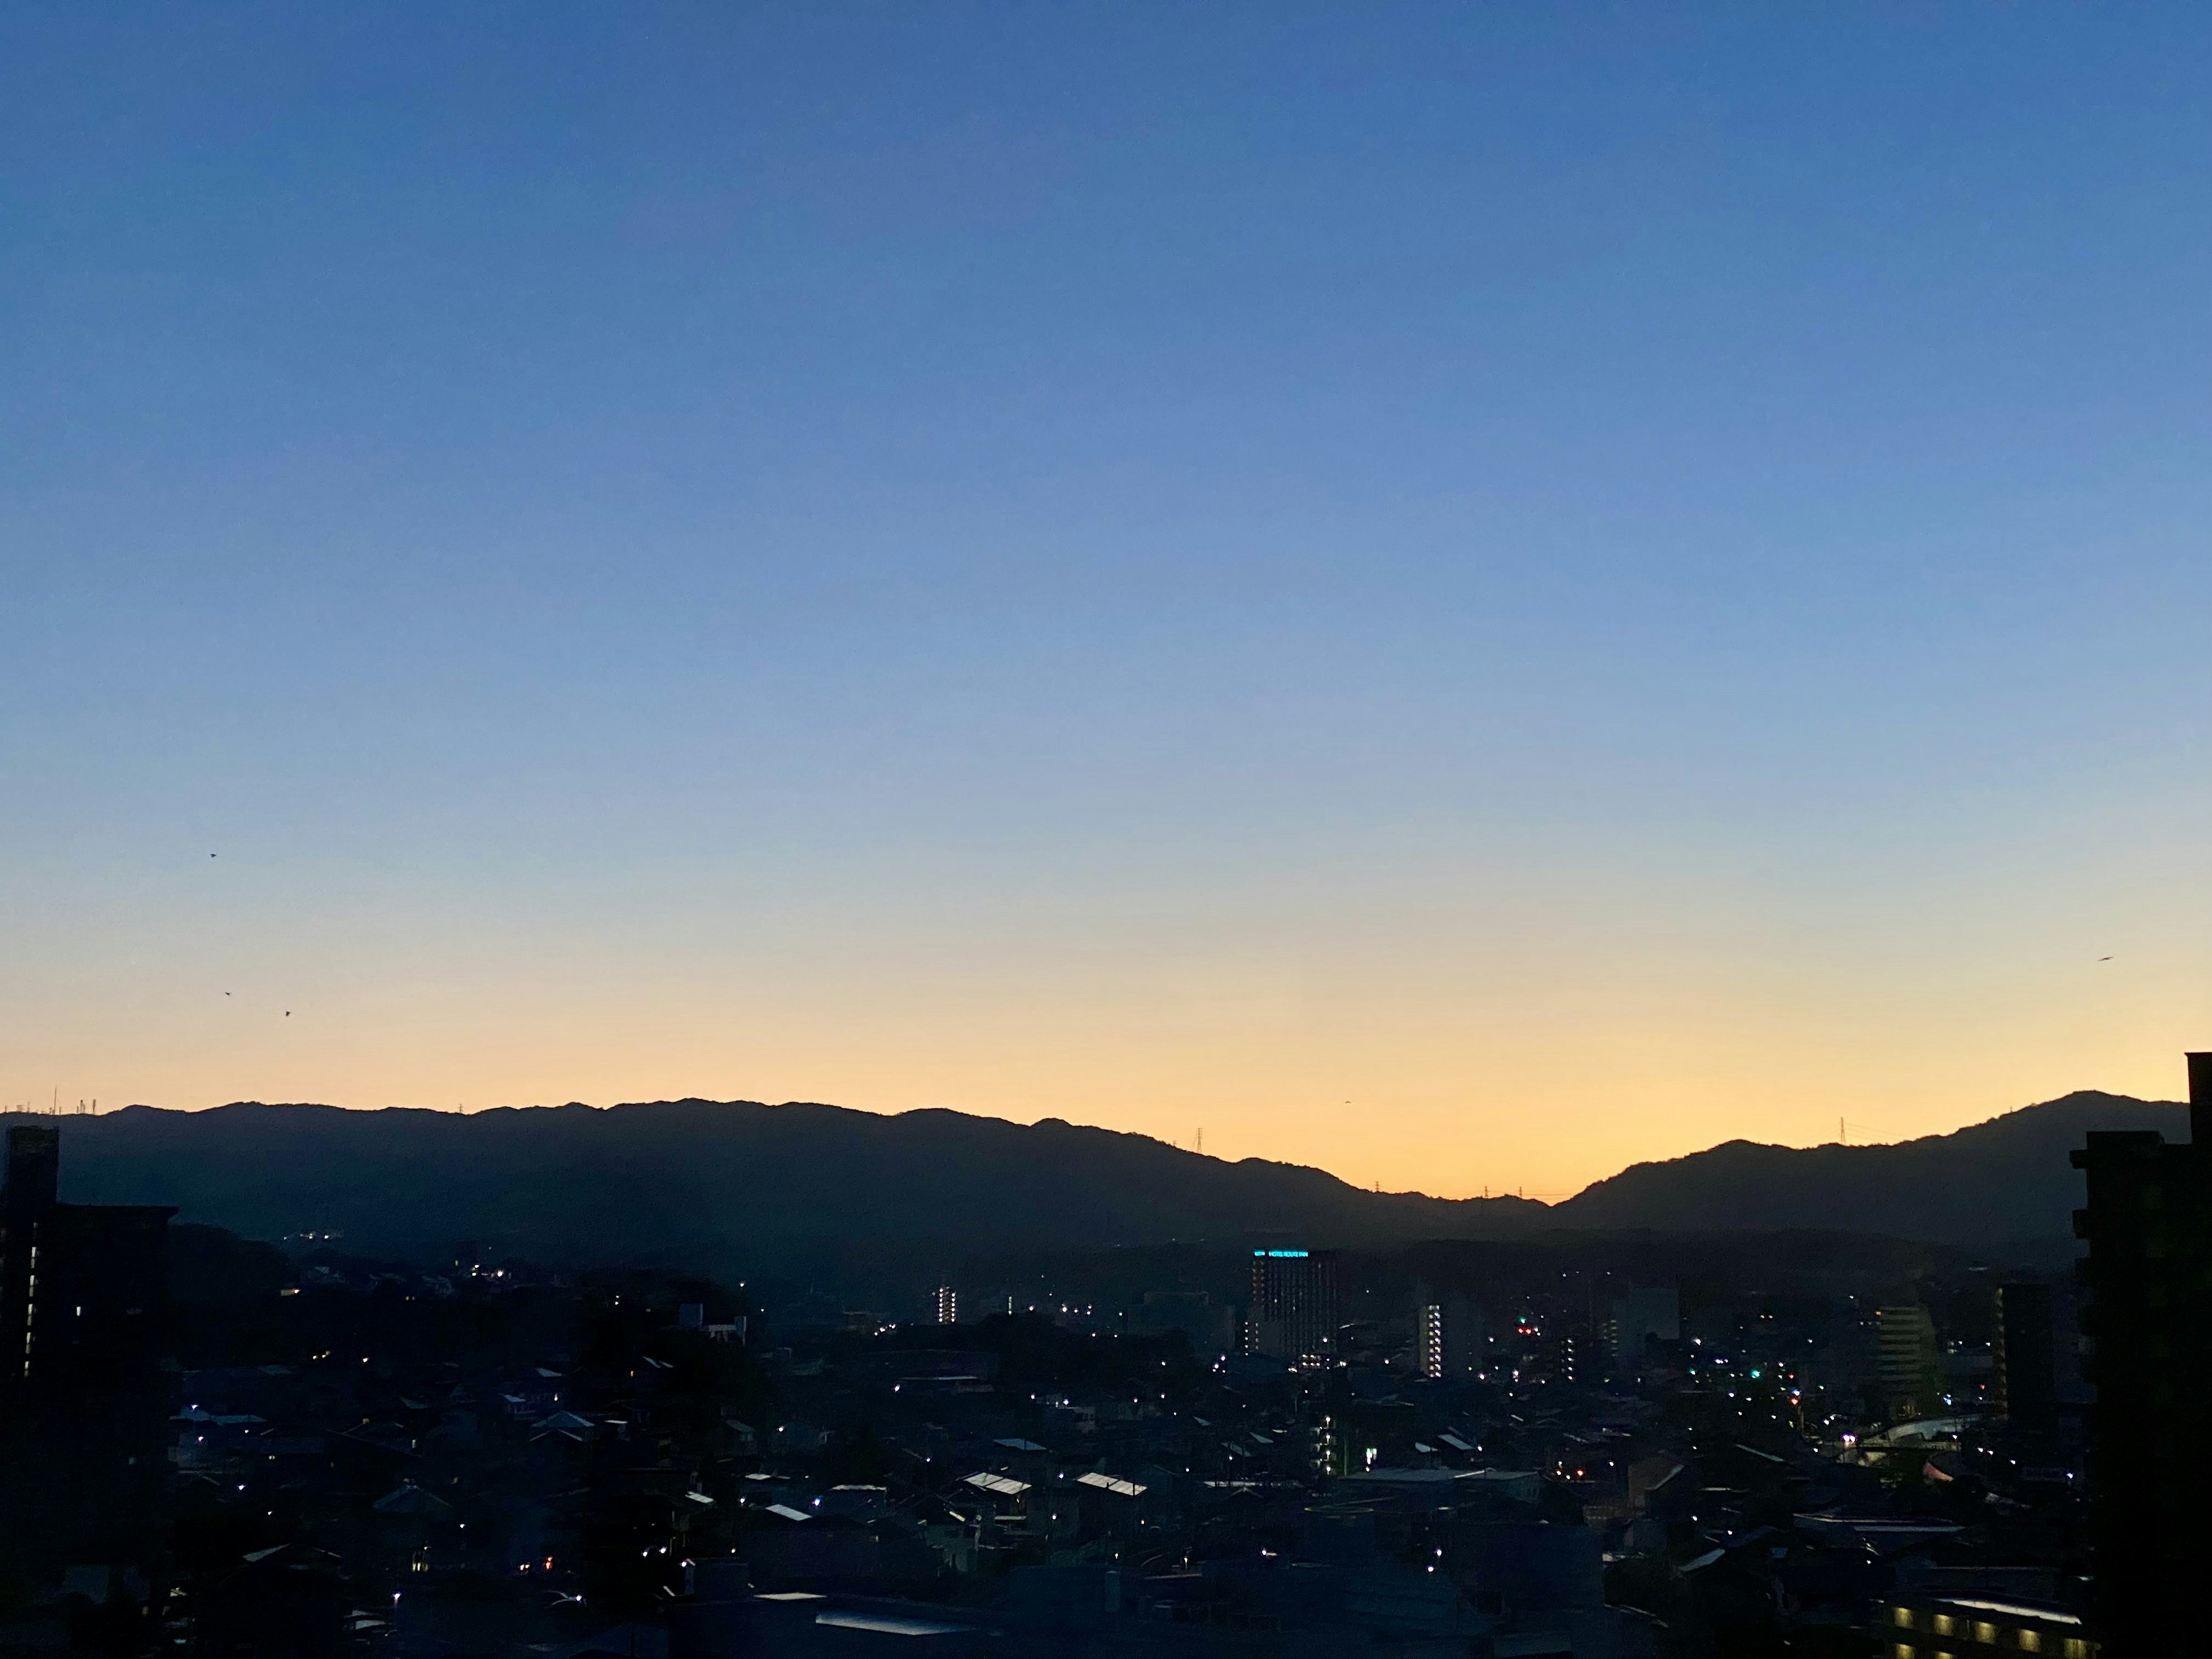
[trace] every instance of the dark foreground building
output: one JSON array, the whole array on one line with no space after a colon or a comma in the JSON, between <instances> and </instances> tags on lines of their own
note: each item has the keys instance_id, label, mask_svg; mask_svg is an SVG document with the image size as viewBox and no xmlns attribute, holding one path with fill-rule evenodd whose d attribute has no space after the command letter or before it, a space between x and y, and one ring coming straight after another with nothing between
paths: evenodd
<instances>
[{"instance_id":1,"label":"dark foreground building","mask_svg":"<svg viewBox=\"0 0 2212 1659\"><path fill-rule=\"evenodd\" d=\"M58 1202L59 1131L52 1126L30 1123L9 1129L5 1185L0 1188L0 1593L33 1587L70 1567L108 1566L119 1574L143 1568L157 1547L163 1516L168 1405L161 1364L167 1207L77 1206Z\"/></svg>"},{"instance_id":2,"label":"dark foreground building","mask_svg":"<svg viewBox=\"0 0 2212 1659\"><path fill-rule=\"evenodd\" d=\"M2201 1505L2212 1481L2212 1421L2202 1394L2212 1353L2212 1182L2208 1182L2206 1149L2212 1146L2212 1054L2188 1054L2192 1142L2172 1146L2154 1131L2092 1132L2072 1162L2086 1174L2087 1202L2075 1215L2076 1232L2089 1246L2080 1272L2089 1297L2085 1327L2093 1341L2094 1495L2092 1510L2100 1634L2110 1659L2133 1659L2206 1650Z\"/></svg>"}]
</instances>

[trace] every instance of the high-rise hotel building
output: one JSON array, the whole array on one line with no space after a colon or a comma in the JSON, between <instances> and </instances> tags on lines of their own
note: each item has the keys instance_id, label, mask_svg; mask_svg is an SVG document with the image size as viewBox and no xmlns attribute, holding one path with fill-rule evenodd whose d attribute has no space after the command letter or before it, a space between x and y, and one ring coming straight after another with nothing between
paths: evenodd
<instances>
[{"instance_id":1,"label":"high-rise hotel building","mask_svg":"<svg viewBox=\"0 0 2212 1659\"><path fill-rule=\"evenodd\" d=\"M1338 1265L1334 1252L1278 1248L1254 1250L1252 1260L1252 1290L1243 1346L1249 1354L1295 1360L1319 1358L1334 1355L1339 1328Z\"/></svg>"}]
</instances>

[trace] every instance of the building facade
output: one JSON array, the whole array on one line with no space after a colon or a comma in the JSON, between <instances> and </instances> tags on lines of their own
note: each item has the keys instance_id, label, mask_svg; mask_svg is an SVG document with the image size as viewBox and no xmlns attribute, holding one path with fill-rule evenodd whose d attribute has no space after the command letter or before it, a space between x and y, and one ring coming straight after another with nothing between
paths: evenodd
<instances>
[{"instance_id":1,"label":"building facade","mask_svg":"<svg viewBox=\"0 0 2212 1659\"><path fill-rule=\"evenodd\" d=\"M2097 1391L2090 1420L2094 1456L2091 1529L2095 1553L2099 1631L2112 1659L2204 1650L2209 1637L2202 1595L2202 1508L2212 1471L2212 1427L2203 1397L2212 1360L2212 1191L2204 1149L2212 1144L2212 1054L2188 1054L2192 1142L2169 1145L2158 1132L2092 1132L2071 1161L2086 1174L2086 1206L2075 1213L2075 1231L2088 1246L2079 1269L2087 1297L2083 1322L2092 1346L2087 1377Z\"/></svg>"},{"instance_id":2,"label":"building facade","mask_svg":"<svg viewBox=\"0 0 2212 1659\"><path fill-rule=\"evenodd\" d=\"M1600 1334L1615 1369L1632 1372L1642 1361L1647 1343L1654 1340L1672 1344L1680 1340L1680 1297L1677 1289L1670 1287L1638 1287L1613 1302Z\"/></svg>"},{"instance_id":3,"label":"building facade","mask_svg":"<svg viewBox=\"0 0 2212 1659\"><path fill-rule=\"evenodd\" d=\"M1416 1283L1414 1311L1415 1371L1422 1379L1435 1380L1474 1375L1482 1366L1486 1349L1486 1324L1481 1307L1466 1296L1442 1291L1425 1283Z\"/></svg>"},{"instance_id":4,"label":"building facade","mask_svg":"<svg viewBox=\"0 0 2212 1659\"><path fill-rule=\"evenodd\" d=\"M2021 1281L1999 1286L1991 1383L1991 1407L1996 1416L2022 1434L2047 1434L2057 1427L2057 1349L2051 1290L2047 1285Z\"/></svg>"},{"instance_id":5,"label":"building facade","mask_svg":"<svg viewBox=\"0 0 2212 1659\"><path fill-rule=\"evenodd\" d=\"M161 1365L165 1306L163 1245L171 1208L65 1205L58 1200L60 1133L52 1124L28 1123L9 1128L5 1184L0 1187L0 1561L32 1578L75 1560L125 1562L149 1558L157 1539L166 1488L168 1401Z\"/></svg>"},{"instance_id":6,"label":"building facade","mask_svg":"<svg viewBox=\"0 0 2212 1659\"><path fill-rule=\"evenodd\" d=\"M1251 1298L1245 1329L1245 1352L1258 1356L1298 1360L1326 1358L1334 1353L1339 1327L1338 1266L1334 1253L1299 1249L1267 1249L1253 1252Z\"/></svg>"},{"instance_id":7,"label":"building facade","mask_svg":"<svg viewBox=\"0 0 2212 1659\"><path fill-rule=\"evenodd\" d=\"M2050 1659L2102 1659L2100 1646L2080 1614L2064 1608L2007 1599L1974 1595L1901 1595L1886 1600L1873 1633L1881 1659L1970 1659L1970 1656L2040 1654Z\"/></svg>"},{"instance_id":8,"label":"building facade","mask_svg":"<svg viewBox=\"0 0 2212 1659\"><path fill-rule=\"evenodd\" d=\"M1878 1311L1879 1376L1884 1410L1894 1422L1942 1415L1947 1408L1946 1380L1942 1355L1931 1316L1926 1307L1915 1304L1881 1307Z\"/></svg>"}]
</instances>

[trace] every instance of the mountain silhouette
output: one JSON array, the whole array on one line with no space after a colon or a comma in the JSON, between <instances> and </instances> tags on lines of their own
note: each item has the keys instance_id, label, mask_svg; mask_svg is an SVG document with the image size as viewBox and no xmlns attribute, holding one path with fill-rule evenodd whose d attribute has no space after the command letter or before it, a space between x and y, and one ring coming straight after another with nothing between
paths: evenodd
<instances>
[{"instance_id":1,"label":"mountain silhouette","mask_svg":"<svg viewBox=\"0 0 2212 1659\"><path fill-rule=\"evenodd\" d=\"M1111 1245L1249 1237L1377 1244L1443 1237L1493 1237L1542 1217L1540 1203L1510 1198L1462 1200L1364 1191L1319 1170L1251 1158L1236 1164L1182 1151L1147 1137L1046 1120L1031 1126L937 1109L884 1115L822 1104L682 1100L595 1109L579 1104L460 1114L241 1103L195 1113L132 1106L109 1115L62 1118L64 1195L78 1202L122 1203L154 1193L191 1220L265 1240L336 1233L344 1250L418 1255L466 1240L505 1253L556 1262L735 1262L927 1238L976 1244Z\"/></svg>"},{"instance_id":2,"label":"mountain silhouette","mask_svg":"<svg viewBox=\"0 0 2212 1659\"><path fill-rule=\"evenodd\" d=\"M2081 1203L2081 1178L2067 1158L2091 1130L2156 1129L2171 1139L2188 1139L2187 1107L2084 1090L1950 1133L1889 1144L1794 1148L1735 1140L1676 1159L1638 1164L1594 1184L1550 1212L1550 1223L1596 1230L1633 1228L1690 1231L1841 1228L1987 1249L2017 1241L2048 1239L2069 1233L2071 1211Z\"/></svg>"},{"instance_id":3,"label":"mountain silhouette","mask_svg":"<svg viewBox=\"0 0 2212 1659\"><path fill-rule=\"evenodd\" d=\"M421 1257L467 1240L499 1253L571 1263L681 1262L765 1266L813 1253L928 1240L1060 1248L1238 1239L1380 1246L1443 1238L1508 1238L1540 1230L1681 1231L1820 1230L1873 1233L1984 1249L2064 1236L2080 1183L2066 1157L2090 1129L2141 1127L2185 1136L2185 1108L2085 1091L1944 1135L1889 1145L1790 1148L1736 1140L1680 1158L1635 1165L1555 1206L1512 1198L1458 1200L1366 1191L1312 1168L1249 1158L1233 1163L1182 1151L1147 1137L1046 1120L1030 1126L939 1109L883 1115L818 1103L686 1101L445 1113L242 1103L194 1113L135 1106L99 1116L63 1117L64 1196L76 1202L173 1204L181 1218L270 1241L335 1233L345 1250Z\"/></svg>"}]
</instances>

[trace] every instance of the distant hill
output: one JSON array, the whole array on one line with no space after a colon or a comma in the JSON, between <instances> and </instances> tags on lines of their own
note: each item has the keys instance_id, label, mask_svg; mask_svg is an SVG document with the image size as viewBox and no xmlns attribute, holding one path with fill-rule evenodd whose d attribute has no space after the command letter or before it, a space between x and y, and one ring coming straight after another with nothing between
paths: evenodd
<instances>
[{"instance_id":1,"label":"distant hill","mask_svg":"<svg viewBox=\"0 0 2212 1659\"><path fill-rule=\"evenodd\" d=\"M2154 1129L2178 1141L2189 1139L2186 1106L2081 1091L1947 1134L1892 1144L1791 1148L1736 1140L1676 1159L1637 1164L1553 1207L1548 1223L1590 1229L1647 1228L1684 1231L1841 1228L1982 1249L2064 1236L2081 1198L2081 1177L2067 1158L2090 1130Z\"/></svg>"},{"instance_id":2,"label":"distant hill","mask_svg":"<svg viewBox=\"0 0 2212 1659\"><path fill-rule=\"evenodd\" d=\"M241 1103L197 1113L134 1106L96 1117L62 1117L64 1196L80 1202L176 1204L181 1218L266 1240L334 1231L347 1251L419 1255L463 1241L551 1261L767 1264L830 1249L932 1239L976 1245L1100 1246L1199 1238L1255 1238L1379 1244L1440 1237L1495 1237L1541 1219L1543 1205L1516 1199L1455 1200L1362 1191L1321 1170L1252 1158L1234 1164L1180 1151L1150 1138L1047 1120L1032 1126L936 1109L884 1115L821 1104L684 1100L594 1109L578 1104L459 1114Z\"/></svg>"},{"instance_id":3,"label":"distant hill","mask_svg":"<svg viewBox=\"0 0 2212 1659\"><path fill-rule=\"evenodd\" d=\"M1636 1165L1554 1206L1510 1198L1459 1200L1364 1191L1311 1168L1250 1159L1234 1164L1183 1152L1146 1137L1046 1120L1030 1127L937 1109L882 1115L821 1104L686 1101L447 1113L240 1103L196 1113L136 1106L97 1117L63 1117L64 1196L80 1202L175 1204L181 1218L266 1240L337 1232L347 1251L422 1256L467 1239L503 1253L554 1261L772 1267L810 1256L931 1241L970 1247L1061 1248L1237 1240L1381 1246L1440 1239L1501 1239L1545 1231L1761 1231L1818 1230L1882 1234L1991 1252L2063 1238L2080 1187L2066 1156L2089 1129L2146 1127L2186 1138L2185 1108L2083 1091L1945 1135L1887 1146L1790 1148L1735 1141L1674 1160Z\"/></svg>"}]
</instances>

